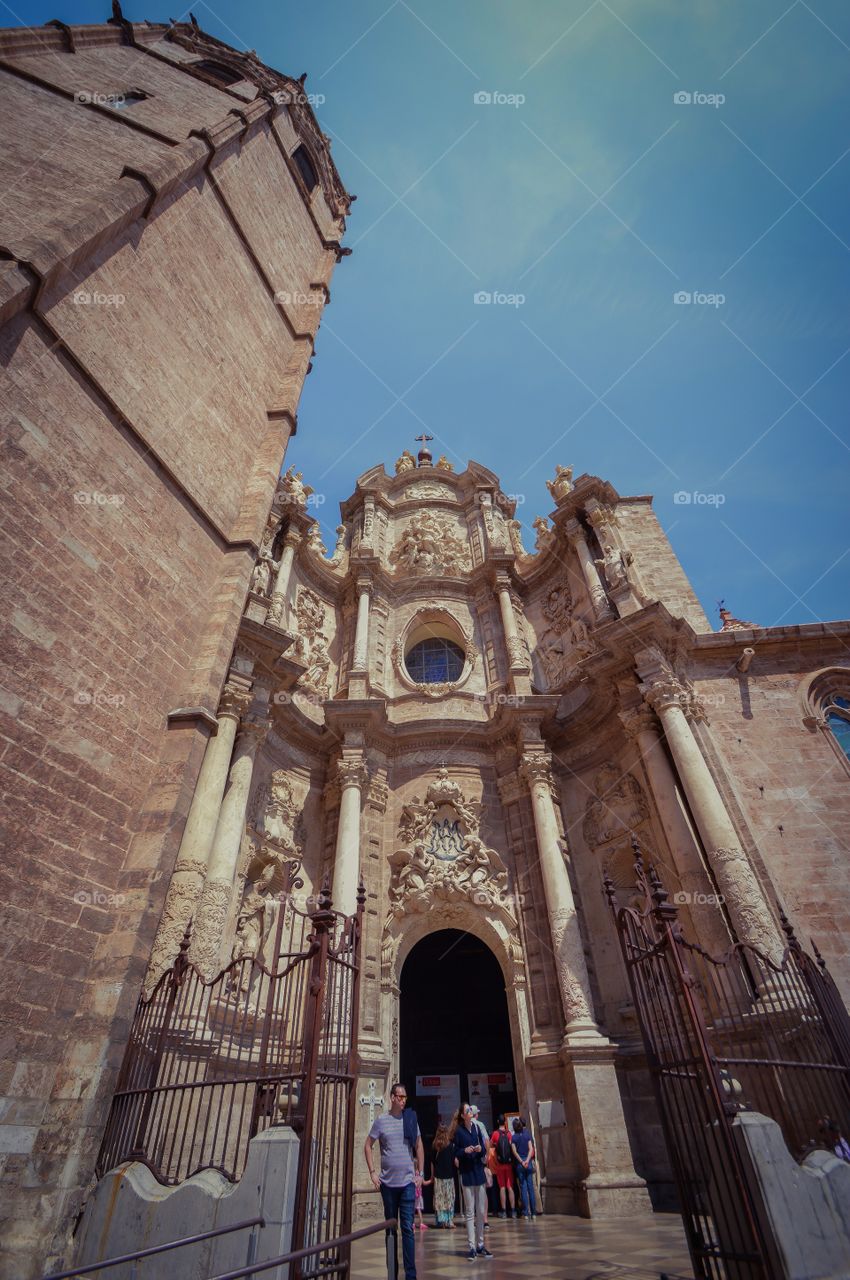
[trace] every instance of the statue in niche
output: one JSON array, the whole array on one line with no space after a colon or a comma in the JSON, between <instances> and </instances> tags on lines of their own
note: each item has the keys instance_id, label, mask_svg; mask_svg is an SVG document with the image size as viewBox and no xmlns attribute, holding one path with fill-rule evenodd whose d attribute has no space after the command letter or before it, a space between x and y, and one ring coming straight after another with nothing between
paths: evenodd
<instances>
[{"instance_id":1,"label":"statue in niche","mask_svg":"<svg viewBox=\"0 0 850 1280\"><path fill-rule=\"evenodd\" d=\"M405 449L395 463L395 471L396 475L415 469L416 465L415 458L409 450Z\"/></svg>"},{"instance_id":2,"label":"statue in niche","mask_svg":"<svg viewBox=\"0 0 850 1280\"><path fill-rule=\"evenodd\" d=\"M597 773L594 782L595 795L589 799L586 806L583 827L583 835L588 846L594 849L627 839L649 817L649 808L642 786L630 773L624 772L612 761L601 767Z\"/></svg>"},{"instance_id":3,"label":"statue in niche","mask_svg":"<svg viewBox=\"0 0 850 1280\"><path fill-rule=\"evenodd\" d=\"M279 568L279 564L267 549L261 551L253 570L249 589L260 596L267 597L271 586L272 572Z\"/></svg>"},{"instance_id":4,"label":"statue in niche","mask_svg":"<svg viewBox=\"0 0 850 1280\"><path fill-rule=\"evenodd\" d=\"M231 963L243 962L238 968L234 968L229 976L227 994L235 996L249 993L253 972L253 964L244 964L244 960L257 961L267 936L269 927L266 896L255 887L246 892L237 918L231 956Z\"/></svg>"},{"instance_id":5,"label":"statue in niche","mask_svg":"<svg viewBox=\"0 0 850 1280\"><path fill-rule=\"evenodd\" d=\"M605 541L603 545L603 557L594 561L596 567L600 570L609 589L615 591L620 588L629 586L628 567L631 563L633 558L631 552L624 552L609 541Z\"/></svg>"}]
</instances>

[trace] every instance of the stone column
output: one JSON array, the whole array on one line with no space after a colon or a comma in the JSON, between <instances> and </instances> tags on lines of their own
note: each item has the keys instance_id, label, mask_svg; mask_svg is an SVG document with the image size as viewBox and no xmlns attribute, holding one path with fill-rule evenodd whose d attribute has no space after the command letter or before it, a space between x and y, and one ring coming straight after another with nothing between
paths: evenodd
<instances>
[{"instance_id":1,"label":"stone column","mask_svg":"<svg viewBox=\"0 0 850 1280\"><path fill-rule=\"evenodd\" d=\"M296 530L290 529L285 536L283 551L270 601L270 605L266 622L279 627L284 627L286 600L295 551L301 539L301 535Z\"/></svg>"},{"instance_id":2,"label":"stone column","mask_svg":"<svg viewBox=\"0 0 850 1280\"><path fill-rule=\"evenodd\" d=\"M231 679L226 683L219 708L217 734L208 741L183 834L144 984L145 995L149 994L162 974L170 967L176 957L187 926L191 919L206 876L208 860L228 775L240 715L250 701L250 693Z\"/></svg>"},{"instance_id":3,"label":"stone column","mask_svg":"<svg viewBox=\"0 0 850 1280\"><path fill-rule=\"evenodd\" d=\"M728 949L731 940L721 907L708 900L715 890L703 863L702 852L678 800L676 779L668 759L654 714L646 704L620 710L619 717L629 738L634 744L645 769L650 790L683 891L705 895L705 902L692 902L688 907L702 945L718 954Z\"/></svg>"},{"instance_id":4,"label":"stone column","mask_svg":"<svg viewBox=\"0 0 850 1280\"><path fill-rule=\"evenodd\" d=\"M575 1164L567 1181L572 1185L566 1193L555 1185L558 1177L552 1176L552 1205L587 1216L641 1216L653 1212L644 1181L634 1169L615 1066L616 1049L601 1032L594 1020L588 975L573 894L559 843L560 837L552 794L551 768L548 754L541 750L524 753L520 770L529 785L554 958L566 1022L564 1039L559 1058L563 1069L564 1109L567 1125L573 1139Z\"/></svg>"},{"instance_id":5,"label":"stone column","mask_svg":"<svg viewBox=\"0 0 850 1280\"><path fill-rule=\"evenodd\" d=\"M526 753L522 759L521 771L530 789L539 858L551 934L556 971L565 1017L565 1040L599 1040L603 1038L592 1013L589 981L575 903L560 844L560 837L552 794L551 766L547 755Z\"/></svg>"},{"instance_id":6,"label":"stone column","mask_svg":"<svg viewBox=\"0 0 850 1280\"><path fill-rule=\"evenodd\" d=\"M369 621L370 599L372 587L371 582L368 578L360 578L357 582L358 604L352 670L353 672L364 673L368 670L369 638Z\"/></svg>"},{"instance_id":7,"label":"stone column","mask_svg":"<svg viewBox=\"0 0 850 1280\"><path fill-rule=\"evenodd\" d=\"M776 962L782 958L784 944L758 880L739 842L737 833L683 708L690 704L690 693L670 671L650 674L641 687L647 702L657 712L719 891L723 896L738 941L752 945Z\"/></svg>"},{"instance_id":8,"label":"stone column","mask_svg":"<svg viewBox=\"0 0 850 1280\"><path fill-rule=\"evenodd\" d=\"M518 631L510 590L510 582L506 574L498 574L495 583L502 618L509 668L516 671L527 672L529 668L529 658Z\"/></svg>"},{"instance_id":9,"label":"stone column","mask_svg":"<svg viewBox=\"0 0 850 1280\"><path fill-rule=\"evenodd\" d=\"M353 915L357 908L357 892L360 875L360 836L362 789L368 781L368 771L360 754L340 759L336 776L340 789L340 801L331 896L333 909L346 915Z\"/></svg>"},{"instance_id":10,"label":"stone column","mask_svg":"<svg viewBox=\"0 0 850 1280\"><path fill-rule=\"evenodd\" d=\"M241 723L230 768L227 789L221 803L208 863L206 879L198 904L192 936L189 958L207 978L212 977L219 970L222 945L244 834L256 752L268 728L267 722L248 720Z\"/></svg>"},{"instance_id":11,"label":"stone column","mask_svg":"<svg viewBox=\"0 0 850 1280\"><path fill-rule=\"evenodd\" d=\"M583 528L577 519L573 518L564 524L564 532L570 544L576 551L582 572L590 597L595 616L600 620L614 616L606 592L586 539Z\"/></svg>"}]
</instances>

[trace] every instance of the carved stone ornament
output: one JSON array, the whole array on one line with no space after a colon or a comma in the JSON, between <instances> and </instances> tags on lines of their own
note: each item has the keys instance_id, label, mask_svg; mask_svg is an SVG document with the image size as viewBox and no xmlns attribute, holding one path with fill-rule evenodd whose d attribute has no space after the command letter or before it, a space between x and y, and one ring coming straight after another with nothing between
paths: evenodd
<instances>
[{"instance_id":1,"label":"carved stone ornament","mask_svg":"<svg viewBox=\"0 0 850 1280\"><path fill-rule=\"evenodd\" d=\"M573 467L569 466L556 465L556 474L554 480L545 482L549 491L557 505L570 493L573 487L572 483Z\"/></svg>"},{"instance_id":2,"label":"carved stone ornament","mask_svg":"<svg viewBox=\"0 0 850 1280\"><path fill-rule=\"evenodd\" d=\"M444 499L455 500L456 496L454 490L448 485L437 481L423 480L411 484L403 490L403 500L415 500Z\"/></svg>"},{"instance_id":3,"label":"carved stone ornament","mask_svg":"<svg viewBox=\"0 0 850 1280\"><path fill-rule=\"evenodd\" d=\"M516 519L510 519L507 524L511 547L514 553L518 557L525 557L529 555L523 544L522 537L522 529L521 522Z\"/></svg>"},{"instance_id":4,"label":"carved stone ornament","mask_svg":"<svg viewBox=\"0 0 850 1280\"><path fill-rule=\"evenodd\" d=\"M307 588L301 588L297 597L296 611L298 626L297 652L299 657L307 662L307 670L299 681L298 688L320 699L328 698L330 661L327 639L323 633L327 610L317 595Z\"/></svg>"},{"instance_id":5,"label":"carved stone ornament","mask_svg":"<svg viewBox=\"0 0 850 1280\"><path fill-rule=\"evenodd\" d=\"M479 834L482 803L467 799L458 784L450 780L447 769L441 768L422 801L416 795L403 807L398 830L399 846L389 859L392 872L389 894L389 918L441 909L443 904L464 900L486 909L506 922L516 923L508 890L507 868L497 852L484 846Z\"/></svg>"},{"instance_id":6,"label":"carved stone ornament","mask_svg":"<svg viewBox=\"0 0 850 1280\"><path fill-rule=\"evenodd\" d=\"M586 803L583 827L584 839L589 847L595 849L628 840L630 834L644 823L649 815L649 807L643 789L637 779L628 772L623 772L616 764L609 762L602 766L596 775L594 782L595 795Z\"/></svg>"},{"instance_id":7,"label":"carved stone ornament","mask_svg":"<svg viewBox=\"0 0 850 1280\"><path fill-rule=\"evenodd\" d=\"M569 624L572 607L572 597L568 583L563 583L548 592L542 610L545 617L559 630L564 631Z\"/></svg>"},{"instance_id":8,"label":"carved stone ornament","mask_svg":"<svg viewBox=\"0 0 850 1280\"><path fill-rule=\"evenodd\" d=\"M437 470L441 470L449 472L453 472L454 468L443 453L439 458L435 466Z\"/></svg>"},{"instance_id":9,"label":"carved stone ornament","mask_svg":"<svg viewBox=\"0 0 850 1280\"><path fill-rule=\"evenodd\" d=\"M589 634L586 623L579 616L570 619L562 630L555 627L549 629L540 638L536 651L545 680L547 689L552 690L568 682L575 677L582 662L596 651L596 646Z\"/></svg>"},{"instance_id":10,"label":"carved stone ornament","mask_svg":"<svg viewBox=\"0 0 850 1280\"><path fill-rule=\"evenodd\" d=\"M254 593L263 597L268 597L271 585L272 575L280 566L268 550L261 550L257 561L252 572L250 584L250 590Z\"/></svg>"},{"instance_id":11,"label":"carved stone ornament","mask_svg":"<svg viewBox=\"0 0 850 1280\"><path fill-rule=\"evenodd\" d=\"M615 591L629 587L630 583L628 568L632 561L632 554L617 547L611 541L605 540L602 547L603 553L602 558L594 561L610 590Z\"/></svg>"},{"instance_id":12,"label":"carved stone ornament","mask_svg":"<svg viewBox=\"0 0 850 1280\"><path fill-rule=\"evenodd\" d=\"M415 458L409 450L405 449L395 463L395 473L398 475L415 469L416 465Z\"/></svg>"},{"instance_id":13,"label":"carved stone ornament","mask_svg":"<svg viewBox=\"0 0 850 1280\"><path fill-rule=\"evenodd\" d=\"M307 547L316 555L324 558L327 553L327 549L322 539L321 530L318 521L313 521L310 526L307 535Z\"/></svg>"},{"instance_id":14,"label":"carved stone ornament","mask_svg":"<svg viewBox=\"0 0 850 1280\"><path fill-rule=\"evenodd\" d=\"M328 563L334 566L339 564L343 557L345 549L346 533L346 526L343 524L336 526L336 541L333 553Z\"/></svg>"},{"instance_id":15,"label":"carved stone ornament","mask_svg":"<svg viewBox=\"0 0 850 1280\"><path fill-rule=\"evenodd\" d=\"M535 550L540 554L548 550L550 546L554 543L555 537L553 532L549 527L547 518L543 516L538 516L532 521L532 525L536 532Z\"/></svg>"},{"instance_id":16,"label":"carved stone ornament","mask_svg":"<svg viewBox=\"0 0 850 1280\"><path fill-rule=\"evenodd\" d=\"M302 813L303 804L295 799L291 782L286 769L279 769L271 774L267 785L261 788L258 794L255 809L255 827L257 831L271 840L278 849L296 857L301 857L301 847L296 841L296 825Z\"/></svg>"},{"instance_id":17,"label":"carved stone ornament","mask_svg":"<svg viewBox=\"0 0 850 1280\"><path fill-rule=\"evenodd\" d=\"M451 522L445 517L430 511L426 511L413 517L396 544L389 558L397 571L427 575L455 575L468 572L470 565L468 545L458 537Z\"/></svg>"}]
</instances>

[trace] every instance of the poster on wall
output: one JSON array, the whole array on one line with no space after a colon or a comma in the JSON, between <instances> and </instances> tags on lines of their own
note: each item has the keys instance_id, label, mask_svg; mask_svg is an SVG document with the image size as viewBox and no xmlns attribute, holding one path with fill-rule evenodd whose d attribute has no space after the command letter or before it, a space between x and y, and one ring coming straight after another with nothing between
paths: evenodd
<instances>
[{"instance_id":1,"label":"poster on wall","mask_svg":"<svg viewBox=\"0 0 850 1280\"><path fill-rule=\"evenodd\" d=\"M469 1074L468 1079L470 1104L478 1105L480 1113L479 1118L491 1134L494 1129L496 1117L493 1111L492 1090L502 1093L511 1094L513 1090L513 1075L507 1071L499 1073L485 1073Z\"/></svg>"},{"instance_id":2,"label":"poster on wall","mask_svg":"<svg viewBox=\"0 0 850 1280\"><path fill-rule=\"evenodd\" d=\"M460 1077L457 1073L446 1075L425 1075L416 1077L416 1091L417 1097L430 1096L437 1098L437 1106L440 1122L449 1123L460 1104Z\"/></svg>"}]
</instances>

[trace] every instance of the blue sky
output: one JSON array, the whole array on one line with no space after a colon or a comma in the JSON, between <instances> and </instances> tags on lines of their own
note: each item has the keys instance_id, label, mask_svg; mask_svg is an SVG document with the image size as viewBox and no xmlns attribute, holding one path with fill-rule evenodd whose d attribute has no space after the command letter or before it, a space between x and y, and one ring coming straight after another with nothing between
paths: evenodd
<instances>
[{"instance_id":1,"label":"blue sky","mask_svg":"<svg viewBox=\"0 0 850 1280\"><path fill-rule=\"evenodd\" d=\"M524 497L518 512L525 525L552 508L544 483L559 462L609 479L622 494L654 493L656 511L713 622L720 596L736 615L767 625L847 618L850 577L848 378L850 371L850 8L839 0L531 0L329 0L322 4L198 2L193 11L205 30L295 76L303 72L345 183L357 195L346 241L355 252L338 267L289 457L327 501L318 511L331 546L339 501L351 492L355 475L380 461L391 464L424 428L460 470L473 457L500 473L504 490ZM8 24L103 21L108 3L16 2L3 6ZM127 0L127 16L162 20L185 12L137 8ZM476 305L477 292L514 299Z\"/></svg>"}]
</instances>

